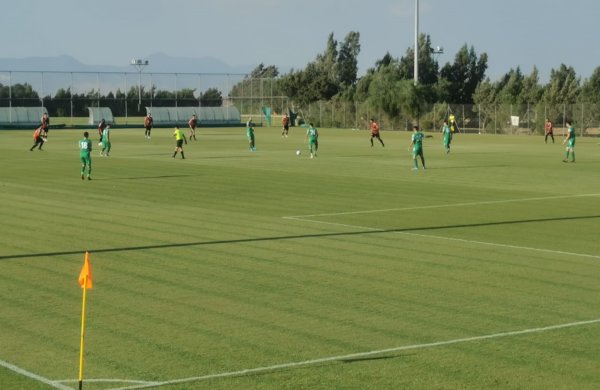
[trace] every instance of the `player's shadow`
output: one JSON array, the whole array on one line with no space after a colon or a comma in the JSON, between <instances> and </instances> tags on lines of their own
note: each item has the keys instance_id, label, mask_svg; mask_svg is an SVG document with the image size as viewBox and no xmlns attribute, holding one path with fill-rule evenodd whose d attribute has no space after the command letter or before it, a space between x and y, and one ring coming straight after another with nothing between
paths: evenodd
<instances>
[{"instance_id":1,"label":"player's shadow","mask_svg":"<svg viewBox=\"0 0 600 390\"><path fill-rule=\"evenodd\" d=\"M127 247L103 248L89 248L76 250L20 254L6 255L0 255L0 260L5 260L36 257L48 257L68 255L76 255L87 251L95 253L104 253L133 251L187 247L238 244L288 240L322 238L346 236L371 235L376 235L388 233L405 233L466 228L475 228L495 226L517 225L531 223L586 220L593 219L599 219L600 215L592 215L588 216L576 216L500 221L432 226L380 229L361 230L357 231L291 235L264 237L255 237L225 240L204 241L133 246Z\"/></svg>"}]
</instances>

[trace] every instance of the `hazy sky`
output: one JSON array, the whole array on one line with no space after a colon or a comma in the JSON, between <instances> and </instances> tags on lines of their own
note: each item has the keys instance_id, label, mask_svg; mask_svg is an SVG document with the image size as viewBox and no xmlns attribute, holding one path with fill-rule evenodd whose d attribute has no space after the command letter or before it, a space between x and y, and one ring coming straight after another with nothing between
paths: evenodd
<instances>
[{"instance_id":1,"label":"hazy sky","mask_svg":"<svg viewBox=\"0 0 600 390\"><path fill-rule=\"evenodd\" d=\"M389 51L395 57L401 57L414 42L414 0L80 0L7 0L0 15L0 35L3 41L0 57L11 58L42 56L69 55L86 64L103 65L125 65L134 57L142 58L155 53L191 57L215 57L231 65L275 65L284 70L302 68L324 50L327 37L332 31L338 41L342 41L349 31L358 31L360 35L359 76ZM541 81L546 82L551 69L559 67L561 63L574 67L578 75L585 79L600 65L600 49L597 44L600 33L600 0L420 0L420 31L430 35L434 46L443 46L446 52L438 57L439 63L452 62L457 51L464 44L474 47L477 54L486 52L489 58L487 75L494 81L514 67L520 66L523 74L529 74L535 64L540 71Z\"/></svg>"}]
</instances>

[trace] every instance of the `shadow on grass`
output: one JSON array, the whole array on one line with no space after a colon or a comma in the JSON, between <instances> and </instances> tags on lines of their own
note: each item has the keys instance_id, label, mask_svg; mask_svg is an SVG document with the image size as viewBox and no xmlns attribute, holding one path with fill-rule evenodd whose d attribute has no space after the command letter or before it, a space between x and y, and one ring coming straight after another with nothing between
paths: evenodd
<instances>
[{"instance_id":1,"label":"shadow on grass","mask_svg":"<svg viewBox=\"0 0 600 390\"><path fill-rule=\"evenodd\" d=\"M344 359L340 359L339 362L347 364L352 363L358 363L367 361L371 361L384 360L398 358L402 356L400 355L388 355L386 356L370 356L351 358Z\"/></svg>"},{"instance_id":2,"label":"shadow on grass","mask_svg":"<svg viewBox=\"0 0 600 390\"><path fill-rule=\"evenodd\" d=\"M447 169L456 170L470 169L491 168L503 168L510 167L510 165L502 164L504 165L484 165L462 166L450 166L438 167L434 166L433 168L428 166L426 170L449 170Z\"/></svg>"},{"instance_id":3,"label":"shadow on grass","mask_svg":"<svg viewBox=\"0 0 600 390\"><path fill-rule=\"evenodd\" d=\"M200 174L193 175L189 174L183 174L181 175L164 175L150 176L128 177L122 177L106 178L94 179L94 181L103 181L124 180L133 180L156 179L163 179L176 178L185 177L200 176Z\"/></svg>"},{"instance_id":4,"label":"shadow on grass","mask_svg":"<svg viewBox=\"0 0 600 390\"><path fill-rule=\"evenodd\" d=\"M464 224L401 228L361 230L357 231L308 234L290 235L266 237L242 238L238 239L173 243L124 247L106 248L102 248L96 249L92 248L69 251L63 251L5 255L0 255L0 260L5 260L36 257L46 257L81 254L86 251L97 253L104 253L162 249L185 247L251 243L290 240L336 237L364 235L376 235L388 233L403 233L420 232L467 228L475 228L495 226L506 226L532 223L599 219L600 215L591 215L589 216L576 216L500 221ZM309 222L309 220L303 220Z\"/></svg>"}]
</instances>

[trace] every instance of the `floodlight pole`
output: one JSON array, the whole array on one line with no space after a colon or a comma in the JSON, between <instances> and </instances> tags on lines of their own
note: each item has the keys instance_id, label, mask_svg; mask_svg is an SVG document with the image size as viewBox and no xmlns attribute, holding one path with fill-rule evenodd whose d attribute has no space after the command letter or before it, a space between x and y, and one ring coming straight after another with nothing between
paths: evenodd
<instances>
[{"instance_id":1,"label":"floodlight pole","mask_svg":"<svg viewBox=\"0 0 600 390\"><path fill-rule=\"evenodd\" d=\"M138 104L138 112L140 111L141 107L141 75L142 71L145 67L149 65L149 61L147 60L135 59L135 58L131 60L131 65L135 67L138 71L139 75L138 92L139 97Z\"/></svg>"},{"instance_id":2,"label":"floodlight pole","mask_svg":"<svg viewBox=\"0 0 600 390\"><path fill-rule=\"evenodd\" d=\"M414 48L414 85L416 86L418 83L419 72L418 65L418 45L419 23L419 0L415 0L415 25Z\"/></svg>"}]
</instances>

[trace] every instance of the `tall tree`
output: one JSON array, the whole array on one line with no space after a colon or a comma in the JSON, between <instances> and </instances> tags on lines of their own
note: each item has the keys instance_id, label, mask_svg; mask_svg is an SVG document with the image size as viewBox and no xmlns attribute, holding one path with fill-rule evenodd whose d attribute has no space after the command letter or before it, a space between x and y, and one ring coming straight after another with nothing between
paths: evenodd
<instances>
[{"instance_id":1,"label":"tall tree","mask_svg":"<svg viewBox=\"0 0 600 390\"><path fill-rule=\"evenodd\" d=\"M568 67L564 64L561 64L559 69L552 69L549 82L545 88L543 99L547 104L571 104L575 103L580 89L580 80L577 76L573 67Z\"/></svg>"},{"instance_id":2,"label":"tall tree","mask_svg":"<svg viewBox=\"0 0 600 390\"><path fill-rule=\"evenodd\" d=\"M398 117L402 109L402 93L404 89L401 85L402 79L398 68L398 64L395 60L386 65L382 65L373 75L368 90L369 100L373 106L381 110L392 117Z\"/></svg>"},{"instance_id":3,"label":"tall tree","mask_svg":"<svg viewBox=\"0 0 600 390\"><path fill-rule=\"evenodd\" d=\"M205 92L200 94L200 105L207 107L218 107L222 106L223 99L222 96L221 91L215 88L208 88Z\"/></svg>"},{"instance_id":4,"label":"tall tree","mask_svg":"<svg viewBox=\"0 0 600 390\"><path fill-rule=\"evenodd\" d=\"M420 34L418 38L419 58L419 84L428 85L434 85L438 80L439 66L434 56L434 51L431 42L430 35ZM403 79L414 79L414 47L409 47L406 51L405 55L401 58L399 66L401 75Z\"/></svg>"},{"instance_id":5,"label":"tall tree","mask_svg":"<svg viewBox=\"0 0 600 390\"><path fill-rule=\"evenodd\" d=\"M501 78L497 85L497 97L496 102L500 104L521 104L520 98L523 88L524 77L519 66L515 69L512 69Z\"/></svg>"},{"instance_id":6,"label":"tall tree","mask_svg":"<svg viewBox=\"0 0 600 390\"><path fill-rule=\"evenodd\" d=\"M473 47L469 48L465 44L457 53L453 64L447 63L442 69L440 75L448 81L450 86L448 100L457 103L469 104L473 102L473 94L479 83L484 79L488 58L486 53L481 54L478 58Z\"/></svg>"},{"instance_id":7,"label":"tall tree","mask_svg":"<svg viewBox=\"0 0 600 390\"><path fill-rule=\"evenodd\" d=\"M498 86L490 81L488 77L485 80L479 83L473 95L473 99L475 106L474 110L479 113L481 118L480 127L485 129L490 123L496 112L496 107L498 95Z\"/></svg>"},{"instance_id":8,"label":"tall tree","mask_svg":"<svg viewBox=\"0 0 600 390\"><path fill-rule=\"evenodd\" d=\"M600 66L598 66L591 75L589 79L585 80L582 86L581 91L581 95L580 99L584 102L594 104L600 104Z\"/></svg>"},{"instance_id":9,"label":"tall tree","mask_svg":"<svg viewBox=\"0 0 600 390\"><path fill-rule=\"evenodd\" d=\"M338 44L337 40L334 39L334 34L330 33L327 40L325 51L321 54L317 55L315 63L319 72L325 73L327 77L331 78L332 80L336 80L336 66L338 54L337 46Z\"/></svg>"},{"instance_id":10,"label":"tall tree","mask_svg":"<svg viewBox=\"0 0 600 390\"><path fill-rule=\"evenodd\" d=\"M523 80L523 84L521 94L521 101L524 103L531 103L538 104L543 94L543 89L539 83L539 72L535 65L532 71L529 76L525 77Z\"/></svg>"},{"instance_id":11,"label":"tall tree","mask_svg":"<svg viewBox=\"0 0 600 390\"><path fill-rule=\"evenodd\" d=\"M277 67L273 65L267 66L264 65L264 63L260 63L250 74L250 78L256 78L254 79L263 78L275 78L279 75L279 71Z\"/></svg>"},{"instance_id":12,"label":"tall tree","mask_svg":"<svg viewBox=\"0 0 600 390\"><path fill-rule=\"evenodd\" d=\"M347 88L351 86L354 86L357 80L358 66L358 60L357 58L360 51L360 45L359 41L360 35L358 32L351 31L345 38L340 47L337 60L337 70L338 80L343 88Z\"/></svg>"}]
</instances>

